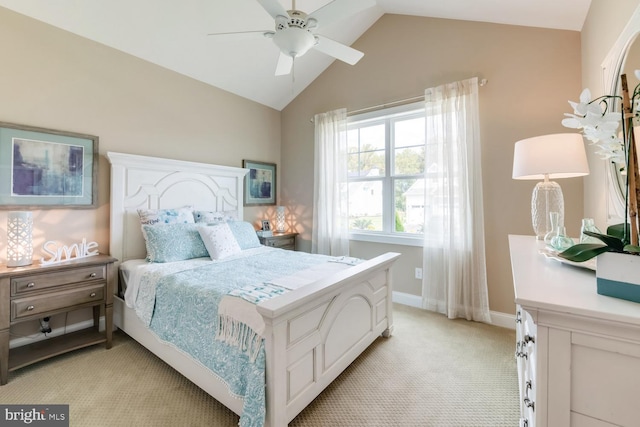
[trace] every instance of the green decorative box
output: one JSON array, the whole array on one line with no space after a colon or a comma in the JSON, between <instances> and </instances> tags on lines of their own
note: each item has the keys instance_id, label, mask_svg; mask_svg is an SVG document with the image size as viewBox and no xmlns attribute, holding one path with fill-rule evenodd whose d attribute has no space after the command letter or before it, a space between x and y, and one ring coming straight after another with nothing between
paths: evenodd
<instances>
[{"instance_id":1,"label":"green decorative box","mask_svg":"<svg viewBox=\"0 0 640 427\"><path fill-rule=\"evenodd\" d=\"M609 296L636 302L640 302L640 256L628 254L610 252L606 252L597 257L597 266L596 270L597 284L597 293L603 295Z\"/></svg>"}]
</instances>

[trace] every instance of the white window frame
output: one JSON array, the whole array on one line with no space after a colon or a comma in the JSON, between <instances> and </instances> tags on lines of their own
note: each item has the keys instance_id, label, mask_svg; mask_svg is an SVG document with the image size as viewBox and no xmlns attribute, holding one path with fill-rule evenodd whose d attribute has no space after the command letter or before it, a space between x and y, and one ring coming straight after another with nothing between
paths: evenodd
<instances>
[{"instance_id":1,"label":"white window frame","mask_svg":"<svg viewBox=\"0 0 640 427\"><path fill-rule=\"evenodd\" d=\"M393 149L391 145L391 128L388 124L395 118L399 116L406 116L412 113L419 114L424 117L425 111L424 101L417 102L349 116L347 120L347 129L349 125L356 122L383 122L387 124L385 128L385 175L382 180L383 184L383 231L349 230L349 240L422 247L425 239L423 234L395 232L394 211L394 183L396 178L411 178L411 176L400 175L396 176L392 165ZM366 179L349 179L349 182L360 181L366 181Z\"/></svg>"}]
</instances>

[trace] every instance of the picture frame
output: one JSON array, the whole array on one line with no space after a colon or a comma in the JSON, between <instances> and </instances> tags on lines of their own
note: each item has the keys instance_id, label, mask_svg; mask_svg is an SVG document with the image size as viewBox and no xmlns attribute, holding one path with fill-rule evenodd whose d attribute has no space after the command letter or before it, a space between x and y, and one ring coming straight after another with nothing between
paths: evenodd
<instances>
[{"instance_id":1,"label":"picture frame","mask_svg":"<svg viewBox=\"0 0 640 427\"><path fill-rule=\"evenodd\" d=\"M261 230L264 231L271 231L271 228L269 220L262 220L262 226Z\"/></svg>"},{"instance_id":2,"label":"picture frame","mask_svg":"<svg viewBox=\"0 0 640 427\"><path fill-rule=\"evenodd\" d=\"M276 164L249 160L243 160L243 168L249 169L249 173L244 177L244 206L257 206L276 205L277 197L276 198L277 184Z\"/></svg>"},{"instance_id":3,"label":"picture frame","mask_svg":"<svg viewBox=\"0 0 640 427\"><path fill-rule=\"evenodd\" d=\"M0 209L86 208L97 208L97 186L99 147L99 138L95 136L10 123L0 122Z\"/></svg>"}]
</instances>

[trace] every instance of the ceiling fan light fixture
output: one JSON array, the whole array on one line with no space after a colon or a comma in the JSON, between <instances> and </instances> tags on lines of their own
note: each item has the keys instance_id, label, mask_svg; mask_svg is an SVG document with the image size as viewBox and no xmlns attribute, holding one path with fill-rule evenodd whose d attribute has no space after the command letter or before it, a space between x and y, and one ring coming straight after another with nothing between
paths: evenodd
<instances>
[{"instance_id":1,"label":"ceiling fan light fixture","mask_svg":"<svg viewBox=\"0 0 640 427\"><path fill-rule=\"evenodd\" d=\"M273 36L273 41L283 53L292 57L298 57L303 55L316 44L316 39L309 31L295 27L290 27L277 31Z\"/></svg>"}]
</instances>

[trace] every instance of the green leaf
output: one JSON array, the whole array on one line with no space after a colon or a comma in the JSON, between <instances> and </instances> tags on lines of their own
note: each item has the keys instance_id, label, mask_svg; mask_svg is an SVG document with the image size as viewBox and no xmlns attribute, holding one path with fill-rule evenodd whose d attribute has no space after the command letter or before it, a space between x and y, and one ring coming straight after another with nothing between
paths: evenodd
<instances>
[{"instance_id":1,"label":"green leaf","mask_svg":"<svg viewBox=\"0 0 640 427\"><path fill-rule=\"evenodd\" d=\"M630 223L621 223L619 224L612 225L607 228L607 235L613 236L618 238L621 240L625 241L625 243L629 243L630 229Z\"/></svg>"},{"instance_id":2,"label":"green leaf","mask_svg":"<svg viewBox=\"0 0 640 427\"><path fill-rule=\"evenodd\" d=\"M586 244L577 244L558 254L558 256L573 262L583 262L595 257L605 252L613 251L611 247L592 243Z\"/></svg>"},{"instance_id":3,"label":"green leaf","mask_svg":"<svg viewBox=\"0 0 640 427\"><path fill-rule=\"evenodd\" d=\"M624 247L624 251L629 253L640 254L640 246L631 245L627 245Z\"/></svg>"},{"instance_id":4,"label":"green leaf","mask_svg":"<svg viewBox=\"0 0 640 427\"><path fill-rule=\"evenodd\" d=\"M624 242L619 238L614 236L608 235L587 231L585 231L584 234L597 238L600 240L612 249L619 252L623 251L624 246Z\"/></svg>"}]
</instances>

